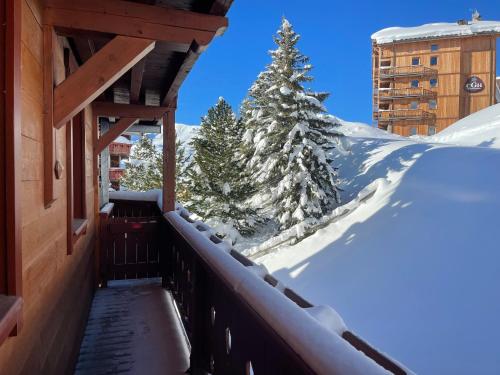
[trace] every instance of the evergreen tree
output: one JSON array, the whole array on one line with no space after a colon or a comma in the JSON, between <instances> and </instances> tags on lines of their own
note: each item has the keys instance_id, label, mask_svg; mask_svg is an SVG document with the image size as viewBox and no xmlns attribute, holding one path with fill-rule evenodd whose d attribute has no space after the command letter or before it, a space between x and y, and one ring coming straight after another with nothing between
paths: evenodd
<instances>
[{"instance_id":1,"label":"evergreen tree","mask_svg":"<svg viewBox=\"0 0 500 375\"><path fill-rule=\"evenodd\" d=\"M126 164L125 172L121 180L121 185L129 190L138 191L146 191L154 189L161 189L163 184L163 162L162 153L156 149L151 139L144 134L133 147L129 160Z\"/></svg>"},{"instance_id":2,"label":"evergreen tree","mask_svg":"<svg viewBox=\"0 0 500 375\"><path fill-rule=\"evenodd\" d=\"M190 161L190 157L187 152L184 144L176 136L176 200L182 203L185 203L189 201L191 197L189 175Z\"/></svg>"},{"instance_id":3,"label":"evergreen tree","mask_svg":"<svg viewBox=\"0 0 500 375\"><path fill-rule=\"evenodd\" d=\"M163 183L163 157L162 150L157 148L149 137L144 134L134 146L129 160L126 164L125 173L121 180L121 184L129 190L138 191L146 191L154 189L162 189ZM189 200L188 175L189 157L184 146L179 139L176 139L176 199L181 202Z\"/></svg>"},{"instance_id":4,"label":"evergreen tree","mask_svg":"<svg viewBox=\"0 0 500 375\"><path fill-rule=\"evenodd\" d=\"M244 103L242 116L247 128L244 139L248 164L261 192L267 199L263 208L270 209L277 219L281 229L285 229L307 218L313 221L330 211L340 200L337 184L337 173L328 156L339 134L335 129L335 124L325 116L326 111L322 103L329 95L310 91L304 85L314 79L309 74L312 68L307 57L301 54L296 46L300 37L294 31L290 23L283 18L281 26L274 40L278 48L270 52L272 61L250 89L248 102Z\"/></svg>"},{"instance_id":5,"label":"evergreen tree","mask_svg":"<svg viewBox=\"0 0 500 375\"><path fill-rule=\"evenodd\" d=\"M243 136L243 123L237 120L230 106L223 98L219 98L217 104L209 110L206 116L202 118L200 130L191 143L194 150L193 164L189 169L191 201L187 206L190 210L196 213L204 219L212 219L222 223L231 225L242 234L248 234L253 232L256 221L252 210L245 208L243 203L249 195L248 188L243 177L244 167L238 150Z\"/></svg>"}]
</instances>

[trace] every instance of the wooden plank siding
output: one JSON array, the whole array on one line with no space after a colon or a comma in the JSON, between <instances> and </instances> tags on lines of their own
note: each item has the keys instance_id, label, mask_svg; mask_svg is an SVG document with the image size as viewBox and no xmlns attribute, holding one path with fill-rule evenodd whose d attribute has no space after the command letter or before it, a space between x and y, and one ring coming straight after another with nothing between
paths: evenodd
<instances>
[{"instance_id":1,"label":"wooden plank siding","mask_svg":"<svg viewBox=\"0 0 500 375\"><path fill-rule=\"evenodd\" d=\"M66 169L62 172L62 178L53 180L53 192L55 201L46 209L44 199L44 156L45 148L43 127L44 117L42 0L20 0L22 9L21 36L21 146L22 152L20 193L23 198L21 203L22 263L22 272L24 308L23 315L24 325L17 337L9 338L0 346L0 373L12 375L21 374L58 374L71 373L78 351L79 341L83 332L93 292L94 266L92 255L95 237L94 215L88 215L89 223L87 233L81 236L75 244L73 254L68 256L66 222L67 202ZM88 106L85 110L85 178L86 212L95 213L94 184L92 109ZM57 37L54 42L54 78L56 85L64 79L63 38ZM54 130L54 159L66 164L66 128Z\"/></svg>"},{"instance_id":2,"label":"wooden plank siding","mask_svg":"<svg viewBox=\"0 0 500 375\"><path fill-rule=\"evenodd\" d=\"M437 108L431 109L427 100L420 100L418 108L436 115L436 131L441 131L458 120L495 103L496 49L496 35L479 35L474 36L432 39L426 40L391 43L380 45L374 45L374 59L378 51L378 64L373 65L374 95L374 112L377 112L376 90L381 87L380 82L389 80L377 79L381 71L380 66L383 61L391 61L391 66L402 67L412 66L412 58L420 57L420 65L437 70L437 76L413 77L401 77L392 80L391 88L400 89L410 87L412 80L419 79L419 87L437 92ZM428 128L426 124L395 122L393 126L393 132L406 136L410 134L410 127L417 126L417 134L427 135ZM465 81L472 76L477 76L484 82L485 88L481 92L469 93L464 90ZM399 99L392 102L390 109L396 110L409 109L412 99L403 100ZM437 78L438 82L437 87L430 87L430 78ZM438 57L437 65L431 67L430 60L434 56ZM433 44L438 44L438 51L430 51Z\"/></svg>"}]
</instances>

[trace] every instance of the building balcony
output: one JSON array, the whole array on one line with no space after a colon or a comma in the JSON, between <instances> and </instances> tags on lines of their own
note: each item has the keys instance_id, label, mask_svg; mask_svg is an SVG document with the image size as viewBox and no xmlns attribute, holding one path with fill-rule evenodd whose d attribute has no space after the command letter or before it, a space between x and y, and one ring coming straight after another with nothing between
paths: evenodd
<instances>
[{"instance_id":1,"label":"building balcony","mask_svg":"<svg viewBox=\"0 0 500 375\"><path fill-rule=\"evenodd\" d=\"M374 113L375 120L378 120L379 123L388 123L401 121L418 122L427 124L431 125L435 123L436 116L432 113L423 110L415 109L417 110L406 109L401 110L382 110Z\"/></svg>"},{"instance_id":2,"label":"building balcony","mask_svg":"<svg viewBox=\"0 0 500 375\"><path fill-rule=\"evenodd\" d=\"M420 99L433 99L437 97L437 92L421 88L417 88L411 87L412 88L390 89L378 89L378 97L380 101L402 100L415 98Z\"/></svg>"},{"instance_id":3,"label":"building balcony","mask_svg":"<svg viewBox=\"0 0 500 375\"><path fill-rule=\"evenodd\" d=\"M110 155L117 155L124 156L128 157L130 155L132 144L122 143L118 143L114 142L109 145L109 151Z\"/></svg>"},{"instance_id":4,"label":"building balcony","mask_svg":"<svg viewBox=\"0 0 500 375\"><path fill-rule=\"evenodd\" d=\"M412 77L437 76L437 70L420 65L413 66L406 66L392 67L380 68L380 72L379 75L381 79L389 79L401 77Z\"/></svg>"},{"instance_id":5,"label":"building balcony","mask_svg":"<svg viewBox=\"0 0 500 375\"><path fill-rule=\"evenodd\" d=\"M120 179L124 174L125 169L123 168L110 168L109 171L109 178L111 182L115 181L119 181Z\"/></svg>"},{"instance_id":6,"label":"building balcony","mask_svg":"<svg viewBox=\"0 0 500 375\"><path fill-rule=\"evenodd\" d=\"M188 372L194 374L332 374L336 373L367 374L386 372L403 375L408 372L398 364L372 347L346 328L338 332L328 328L310 314L309 309L314 306L291 289L281 286L276 279L215 235L206 224L191 219L189 213L183 210L162 214L156 202L162 198L139 192L136 196L128 191L127 195L119 194L100 210L100 239L98 277L101 288L96 292L81 347L75 374L108 374L112 373L179 374Z\"/></svg>"}]
</instances>

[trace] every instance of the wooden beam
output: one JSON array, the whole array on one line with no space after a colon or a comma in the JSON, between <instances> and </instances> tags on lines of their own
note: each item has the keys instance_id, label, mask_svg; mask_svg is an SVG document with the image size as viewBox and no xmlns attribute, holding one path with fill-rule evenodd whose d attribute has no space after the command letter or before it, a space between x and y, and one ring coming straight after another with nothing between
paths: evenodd
<instances>
[{"instance_id":1,"label":"wooden beam","mask_svg":"<svg viewBox=\"0 0 500 375\"><path fill-rule=\"evenodd\" d=\"M130 103L137 104L139 101L141 88L146 60L144 57L143 59L134 66L131 71L130 99Z\"/></svg>"},{"instance_id":2,"label":"wooden beam","mask_svg":"<svg viewBox=\"0 0 500 375\"><path fill-rule=\"evenodd\" d=\"M141 119L149 119L154 120L159 119L171 108L167 107L149 106L134 104L123 104L108 102L99 102L95 101L92 105L94 116L101 117L125 117Z\"/></svg>"},{"instance_id":3,"label":"wooden beam","mask_svg":"<svg viewBox=\"0 0 500 375\"><path fill-rule=\"evenodd\" d=\"M136 38L117 36L107 44L93 56L73 74L56 87L54 93L54 126L58 129L75 115L88 105L148 53L154 48L155 42L151 40Z\"/></svg>"},{"instance_id":4,"label":"wooden beam","mask_svg":"<svg viewBox=\"0 0 500 375\"><path fill-rule=\"evenodd\" d=\"M210 14L224 16L227 12L231 5L233 1L234 0L214 0L209 12Z\"/></svg>"},{"instance_id":5,"label":"wooden beam","mask_svg":"<svg viewBox=\"0 0 500 375\"><path fill-rule=\"evenodd\" d=\"M162 101L162 105L167 107L172 106L172 102L175 100L178 95L178 91L197 60L201 54L206 48L193 41L187 53L176 74L171 78L164 96Z\"/></svg>"},{"instance_id":6,"label":"wooden beam","mask_svg":"<svg viewBox=\"0 0 500 375\"><path fill-rule=\"evenodd\" d=\"M197 40L193 40L186 54L184 59L176 73L167 84L164 96L163 95L162 105L166 106L170 106L170 103L176 100L181 85L189 73L202 52L206 49L206 46L200 45ZM227 12L233 1L234 0L214 0L208 14L219 16L224 16Z\"/></svg>"},{"instance_id":7,"label":"wooden beam","mask_svg":"<svg viewBox=\"0 0 500 375\"><path fill-rule=\"evenodd\" d=\"M163 183L162 206L163 212L174 211L175 209L175 170L176 164L175 157L176 159L175 142L175 110L172 110L164 114L163 119Z\"/></svg>"},{"instance_id":8,"label":"wooden beam","mask_svg":"<svg viewBox=\"0 0 500 375\"><path fill-rule=\"evenodd\" d=\"M72 1L60 0L49 0L46 4L44 15L45 22L55 27L60 27L64 29L72 29L120 35L186 44L190 44L192 40L197 40L200 45L208 45L214 36L222 33L227 27L227 19L224 17L143 4L120 0L76 0Z\"/></svg>"},{"instance_id":9,"label":"wooden beam","mask_svg":"<svg viewBox=\"0 0 500 375\"><path fill-rule=\"evenodd\" d=\"M135 118L122 118L113 126L101 137L99 138L97 142L94 146L94 154L99 154L112 142L138 120Z\"/></svg>"}]
</instances>

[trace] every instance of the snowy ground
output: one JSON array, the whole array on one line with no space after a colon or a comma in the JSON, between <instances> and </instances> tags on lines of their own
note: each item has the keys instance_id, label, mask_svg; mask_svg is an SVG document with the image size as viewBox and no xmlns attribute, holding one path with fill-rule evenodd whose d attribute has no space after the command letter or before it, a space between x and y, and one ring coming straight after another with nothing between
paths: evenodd
<instances>
[{"instance_id":1,"label":"snowy ground","mask_svg":"<svg viewBox=\"0 0 500 375\"><path fill-rule=\"evenodd\" d=\"M434 137L415 139L400 138L352 123L343 124L352 130L351 135L361 134L365 138L350 137L351 152L336 155L335 164L339 166L344 180L343 200L347 209L327 226L294 246L280 246L269 253L257 257L276 277L315 304L328 304L337 310L351 329L419 374L500 374L498 338L500 334L500 236L498 215L500 211L500 106L496 105L473 115ZM456 145L447 145L439 142L448 142Z\"/></svg>"}]
</instances>

